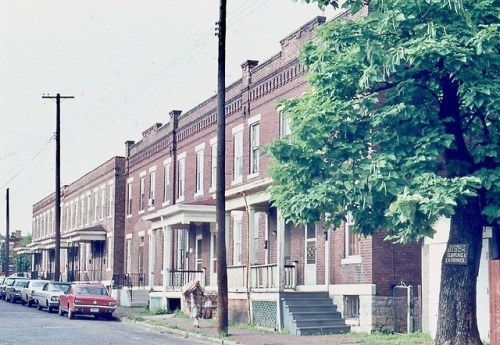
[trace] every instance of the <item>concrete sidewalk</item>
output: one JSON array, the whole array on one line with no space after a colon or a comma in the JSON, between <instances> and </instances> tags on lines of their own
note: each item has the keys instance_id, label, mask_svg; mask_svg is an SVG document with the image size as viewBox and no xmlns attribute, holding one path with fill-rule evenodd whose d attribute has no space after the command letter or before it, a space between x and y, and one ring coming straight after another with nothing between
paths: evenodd
<instances>
[{"instance_id":1,"label":"concrete sidewalk","mask_svg":"<svg viewBox=\"0 0 500 345\"><path fill-rule=\"evenodd\" d=\"M201 343L209 343L230 345L234 344L253 345L301 345L306 344L310 345L319 344L339 345L360 343L359 340L360 336L355 334L329 335L301 336L277 333L264 329L239 324L239 325L229 325L229 334L223 338L218 337L216 320L200 320L200 328L194 328L192 319L184 316L177 316L173 314L159 315L149 315L141 314L131 308L120 308L115 312L115 316L125 322L133 322L151 330L179 335L186 338L199 339Z\"/></svg>"}]
</instances>

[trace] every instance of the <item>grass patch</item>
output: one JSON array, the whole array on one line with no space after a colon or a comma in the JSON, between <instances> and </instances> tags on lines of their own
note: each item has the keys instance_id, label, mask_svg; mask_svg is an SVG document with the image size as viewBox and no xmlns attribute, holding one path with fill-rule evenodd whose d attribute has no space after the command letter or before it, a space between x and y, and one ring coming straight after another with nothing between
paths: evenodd
<instances>
[{"instance_id":1,"label":"grass patch","mask_svg":"<svg viewBox=\"0 0 500 345\"><path fill-rule=\"evenodd\" d=\"M128 316L127 318L132 321L143 322L145 321L145 318L141 316L130 315L132 316Z\"/></svg>"},{"instance_id":2,"label":"grass patch","mask_svg":"<svg viewBox=\"0 0 500 345\"><path fill-rule=\"evenodd\" d=\"M362 344L379 344L402 345L428 345L432 344L432 339L430 335L418 332L414 333L406 334L388 334L380 332L378 332L371 334L357 334L360 338L357 343Z\"/></svg>"}]
</instances>

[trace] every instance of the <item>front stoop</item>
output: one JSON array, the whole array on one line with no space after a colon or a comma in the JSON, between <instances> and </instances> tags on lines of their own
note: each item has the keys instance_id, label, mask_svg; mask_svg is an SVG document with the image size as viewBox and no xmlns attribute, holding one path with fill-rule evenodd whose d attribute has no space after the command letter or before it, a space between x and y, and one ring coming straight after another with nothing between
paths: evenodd
<instances>
[{"instance_id":1,"label":"front stoop","mask_svg":"<svg viewBox=\"0 0 500 345\"><path fill-rule=\"evenodd\" d=\"M284 327L290 334L303 335L311 335L334 334L346 333L350 330L350 326L347 326L329 296L327 292L287 292L280 295L280 301L283 309L283 315Z\"/></svg>"}]
</instances>

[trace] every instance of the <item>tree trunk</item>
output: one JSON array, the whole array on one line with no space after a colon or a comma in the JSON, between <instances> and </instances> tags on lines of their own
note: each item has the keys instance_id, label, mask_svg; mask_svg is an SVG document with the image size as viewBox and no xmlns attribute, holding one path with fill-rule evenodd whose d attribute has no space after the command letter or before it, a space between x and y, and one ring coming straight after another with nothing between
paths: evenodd
<instances>
[{"instance_id":1,"label":"tree trunk","mask_svg":"<svg viewBox=\"0 0 500 345\"><path fill-rule=\"evenodd\" d=\"M471 345L482 344L477 326L476 307L476 288L482 245L482 219L479 198L468 198L468 203L464 205L459 203L455 210L455 214L451 219L451 224L448 244L467 244L467 265L446 264L443 257L442 263L438 321L435 345Z\"/></svg>"}]
</instances>

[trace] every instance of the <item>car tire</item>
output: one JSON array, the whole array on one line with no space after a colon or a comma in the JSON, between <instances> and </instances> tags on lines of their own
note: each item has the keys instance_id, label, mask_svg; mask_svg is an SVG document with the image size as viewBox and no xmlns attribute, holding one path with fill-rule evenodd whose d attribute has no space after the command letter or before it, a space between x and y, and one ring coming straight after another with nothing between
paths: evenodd
<instances>
[{"instance_id":1,"label":"car tire","mask_svg":"<svg viewBox=\"0 0 500 345\"><path fill-rule=\"evenodd\" d=\"M21 300L21 304L23 307L26 303L24 300Z\"/></svg>"},{"instance_id":2,"label":"car tire","mask_svg":"<svg viewBox=\"0 0 500 345\"><path fill-rule=\"evenodd\" d=\"M48 313L52 313L52 309L53 311L52 307L49 306L47 309Z\"/></svg>"},{"instance_id":3,"label":"car tire","mask_svg":"<svg viewBox=\"0 0 500 345\"><path fill-rule=\"evenodd\" d=\"M70 320L74 319L74 311L73 313L68 305L68 317Z\"/></svg>"},{"instance_id":4,"label":"car tire","mask_svg":"<svg viewBox=\"0 0 500 345\"><path fill-rule=\"evenodd\" d=\"M58 311L58 315L60 316L64 316L64 311L61 306L59 306Z\"/></svg>"},{"instance_id":5,"label":"car tire","mask_svg":"<svg viewBox=\"0 0 500 345\"><path fill-rule=\"evenodd\" d=\"M39 302L37 305L37 309L41 311L43 308L41 304Z\"/></svg>"},{"instance_id":6,"label":"car tire","mask_svg":"<svg viewBox=\"0 0 500 345\"><path fill-rule=\"evenodd\" d=\"M27 304L26 302L27 307L31 307L32 305L32 301L28 300Z\"/></svg>"}]
</instances>

